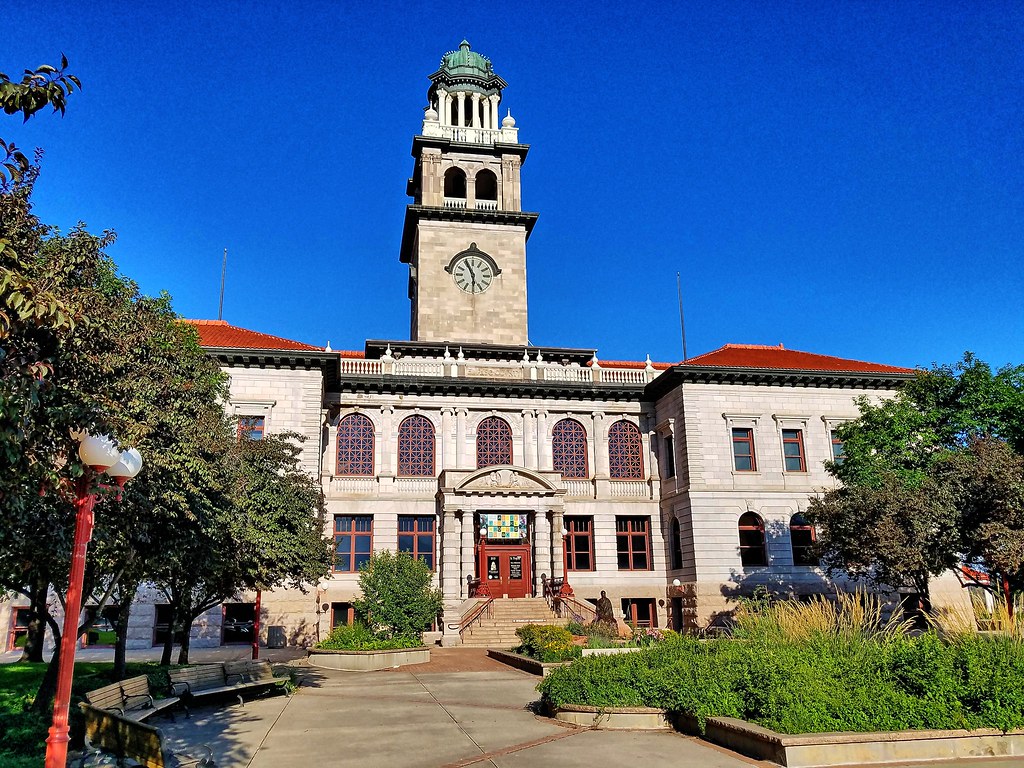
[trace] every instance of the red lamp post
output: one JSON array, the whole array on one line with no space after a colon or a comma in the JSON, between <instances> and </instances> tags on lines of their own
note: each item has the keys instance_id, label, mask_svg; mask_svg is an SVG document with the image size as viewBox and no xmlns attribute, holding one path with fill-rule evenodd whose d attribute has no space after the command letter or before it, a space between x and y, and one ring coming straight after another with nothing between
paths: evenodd
<instances>
[{"instance_id":1,"label":"red lamp post","mask_svg":"<svg viewBox=\"0 0 1024 768\"><path fill-rule=\"evenodd\" d=\"M574 593L569 583L567 574L568 570L567 564L568 562L567 543L569 532L565 527L562 528L563 546L563 576L562 585L559 594L563 597L573 597Z\"/></svg>"},{"instance_id":2,"label":"red lamp post","mask_svg":"<svg viewBox=\"0 0 1024 768\"><path fill-rule=\"evenodd\" d=\"M81 606L87 545L91 538L93 527L93 508L95 503L94 482L99 474L107 473L120 488L141 470L142 456L134 448L121 452L109 437L83 435L80 440L79 455L88 468L75 485L76 523L60 653L60 663L52 724L47 741L45 768L65 768L69 735L68 717Z\"/></svg>"},{"instance_id":3,"label":"red lamp post","mask_svg":"<svg viewBox=\"0 0 1024 768\"><path fill-rule=\"evenodd\" d=\"M486 525L482 525L479 531L480 537L480 558L481 562L480 575L480 583L477 591L479 596L486 597L491 597L488 583L489 577L487 557L486 552L487 530Z\"/></svg>"}]
</instances>

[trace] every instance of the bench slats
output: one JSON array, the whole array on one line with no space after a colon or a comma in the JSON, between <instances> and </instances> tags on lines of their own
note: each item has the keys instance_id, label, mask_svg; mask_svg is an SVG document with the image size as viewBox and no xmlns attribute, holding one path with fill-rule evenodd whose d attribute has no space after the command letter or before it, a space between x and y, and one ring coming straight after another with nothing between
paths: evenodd
<instances>
[{"instance_id":1,"label":"bench slats","mask_svg":"<svg viewBox=\"0 0 1024 768\"><path fill-rule=\"evenodd\" d=\"M164 746L161 732L155 727L120 716L115 713L82 703L81 707L85 716L86 740L90 747L111 753L119 759L130 758L146 768L178 768L182 766L214 766L212 751L206 746L193 747L187 752L173 753Z\"/></svg>"}]
</instances>

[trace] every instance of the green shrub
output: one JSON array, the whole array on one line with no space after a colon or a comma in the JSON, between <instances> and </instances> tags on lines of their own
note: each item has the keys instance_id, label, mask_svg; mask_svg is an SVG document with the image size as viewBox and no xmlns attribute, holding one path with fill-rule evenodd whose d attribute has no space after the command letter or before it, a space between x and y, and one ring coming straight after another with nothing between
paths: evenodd
<instances>
[{"instance_id":1,"label":"green shrub","mask_svg":"<svg viewBox=\"0 0 1024 768\"><path fill-rule=\"evenodd\" d=\"M583 636L587 635L586 627L581 622L572 621L567 623L565 627L573 636Z\"/></svg>"},{"instance_id":2,"label":"green shrub","mask_svg":"<svg viewBox=\"0 0 1024 768\"><path fill-rule=\"evenodd\" d=\"M441 591L431 587L432 572L422 560L412 558L409 554L382 550L371 555L370 560L360 572L359 581L362 597L353 603L357 616L380 638L404 638L415 637L419 643L423 631L429 628L442 610Z\"/></svg>"},{"instance_id":3,"label":"green shrub","mask_svg":"<svg viewBox=\"0 0 1024 768\"><path fill-rule=\"evenodd\" d=\"M516 633L522 643L514 650L544 663L559 662L577 658L581 655L581 648L572 643L572 634L565 628L556 626L528 624L517 629Z\"/></svg>"},{"instance_id":4,"label":"green shrub","mask_svg":"<svg viewBox=\"0 0 1024 768\"><path fill-rule=\"evenodd\" d=\"M342 625L334 628L328 637L316 644L315 648L327 650L355 650L362 651L399 649L417 647L423 644L419 636L410 636L381 637L373 632L361 622L355 622L351 625Z\"/></svg>"}]
</instances>

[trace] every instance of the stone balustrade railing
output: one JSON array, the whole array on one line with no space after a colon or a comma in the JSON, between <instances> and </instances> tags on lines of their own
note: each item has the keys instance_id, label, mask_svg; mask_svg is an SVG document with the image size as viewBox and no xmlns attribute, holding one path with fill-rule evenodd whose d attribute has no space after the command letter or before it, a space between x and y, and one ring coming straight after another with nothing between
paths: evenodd
<instances>
[{"instance_id":1,"label":"stone balustrade railing","mask_svg":"<svg viewBox=\"0 0 1024 768\"><path fill-rule=\"evenodd\" d=\"M462 143L492 145L496 143L518 143L518 127L505 127L498 129L492 129L443 125L439 121L433 120L423 120L422 135L430 137L443 138Z\"/></svg>"},{"instance_id":2,"label":"stone balustrade railing","mask_svg":"<svg viewBox=\"0 0 1024 768\"><path fill-rule=\"evenodd\" d=\"M376 376L387 375L417 377L440 377L478 379L563 382L617 385L646 385L661 373L651 365L641 368L623 368L603 367L598 364L590 366L566 365L535 360L509 361L466 360L455 357L424 359L394 359L387 356L380 359L340 358L340 372L342 376Z\"/></svg>"},{"instance_id":3,"label":"stone balustrade railing","mask_svg":"<svg viewBox=\"0 0 1024 768\"><path fill-rule=\"evenodd\" d=\"M328 475L323 478L325 494L329 497L345 497L355 495L379 497L404 497L433 498L438 490L438 480L434 477L409 477L375 476L357 477ZM641 500L654 498L655 490L650 480L600 480L588 479L563 479L567 499L591 499L616 498Z\"/></svg>"}]
</instances>

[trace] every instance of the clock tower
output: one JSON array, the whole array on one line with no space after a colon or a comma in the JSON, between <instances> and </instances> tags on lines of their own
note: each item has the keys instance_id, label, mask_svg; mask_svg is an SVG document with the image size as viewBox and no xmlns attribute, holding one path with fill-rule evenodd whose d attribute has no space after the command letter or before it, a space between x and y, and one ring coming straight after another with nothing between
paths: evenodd
<instances>
[{"instance_id":1,"label":"clock tower","mask_svg":"<svg viewBox=\"0 0 1024 768\"><path fill-rule=\"evenodd\" d=\"M409 295L411 302L411 340L427 342L467 342L527 346L526 243L538 214L522 211L520 175L529 147L518 142L518 129L509 111L503 119L498 114L505 81L494 73L491 62L463 41L457 50L444 54L438 71L431 75L421 134L413 138L414 173L406 188L414 202L407 207L400 258L409 265Z\"/></svg>"}]
</instances>

